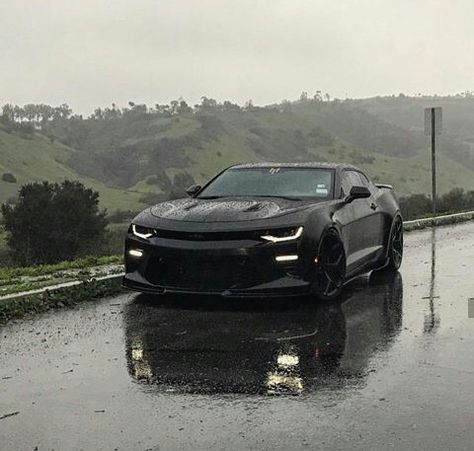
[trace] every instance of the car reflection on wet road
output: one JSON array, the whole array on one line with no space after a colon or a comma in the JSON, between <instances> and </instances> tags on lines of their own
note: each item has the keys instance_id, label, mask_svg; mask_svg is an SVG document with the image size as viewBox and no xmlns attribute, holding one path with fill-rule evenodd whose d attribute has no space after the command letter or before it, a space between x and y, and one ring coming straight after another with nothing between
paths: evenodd
<instances>
[{"instance_id":1,"label":"car reflection on wet road","mask_svg":"<svg viewBox=\"0 0 474 451\"><path fill-rule=\"evenodd\" d=\"M471 449L474 438L474 393L472 386L474 371L474 319L468 317L468 299L474 297L474 222L407 234L404 261L400 274L389 280L378 277L361 278L348 285L339 301L328 304L315 304L306 299L267 299L261 300L187 297L151 299L141 295L129 294L17 321L0 328L0 450L71 450L344 449Z\"/></svg>"},{"instance_id":2,"label":"car reflection on wet road","mask_svg":"<svg viewBox=\"0 0 474 451\"><path fill-rule=\"evenodd\" d=\"M131 376L138 381L156 385L157 389L173 389L194 393L296 394L313 391L325 386L339 386L362 383L372 353L388 347L401 326L403 288L400 273L390 276L373 277L368 281L363 279L351 284L346 291L346 297L337 302L316 305L306 300L297 301L293 300L263 301L226 301L223 306L222 299L193 299L169 298L157 307L156 299L139 296L125 307L124 316L128 367Z\"/></svg>"}]
</instances>

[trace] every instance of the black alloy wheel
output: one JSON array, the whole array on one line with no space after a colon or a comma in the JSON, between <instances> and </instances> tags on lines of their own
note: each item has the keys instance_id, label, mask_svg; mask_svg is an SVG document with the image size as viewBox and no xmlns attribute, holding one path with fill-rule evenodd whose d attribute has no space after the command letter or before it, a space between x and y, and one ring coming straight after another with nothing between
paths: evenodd
<instances>
[{"instance_id":1,"label":"black alloy wheel","mask_svg":"<svg viewBox=\"0 0 474 451\"><path fill-rule=\"evenodd\" d=\"M344 246L338 234L335 230L330 230L323 238L320 246L319 253L315 262L316 270L315 279L312 285L312 292L319 300L331 300L337 297L340 293L345 280L346 266L346 260Z\"/></svg>"}]
</instances>

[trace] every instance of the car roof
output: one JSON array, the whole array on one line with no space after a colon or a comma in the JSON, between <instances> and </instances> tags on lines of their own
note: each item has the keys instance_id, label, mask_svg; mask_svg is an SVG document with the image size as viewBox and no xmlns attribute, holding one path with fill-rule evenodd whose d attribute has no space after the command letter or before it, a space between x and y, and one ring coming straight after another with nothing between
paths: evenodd
<instances>
[{"instance_id":1,"label":"car roof","mask_svg":"<svg viewBox=\"0 0 474 451\"><path fill-rule=\"evenodd\" d=\"M228 169L239 169L262 168L266 168L285 167L292 168L290 167L301 168L329 169L339 169L337 170L349 169L358 171L362 172L360 169L352 165L343 163L310 162L258 162L256 163L245 163L233 165Z\"/></svg>"}]
</instances>

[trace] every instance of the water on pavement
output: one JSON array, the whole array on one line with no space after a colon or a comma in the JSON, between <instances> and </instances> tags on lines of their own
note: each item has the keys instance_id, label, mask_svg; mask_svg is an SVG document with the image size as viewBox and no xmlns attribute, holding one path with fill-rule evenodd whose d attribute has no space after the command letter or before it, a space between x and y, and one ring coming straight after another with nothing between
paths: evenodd
<instances>
[{"instance_id":1,"label":"water on pavement","mask_svg":"<svg viewBox=\"0 0 474 451\"><path fill-rule=\"evenodd\" d=\"M318 305L307 299L251 300L192 297L150 298L130 293L74 309L57 311L16 322L0 328L0 450L16 450L301 449L472 449L474 421L474 318L468 318L468 299L474 297L474 223L407 234L404 261L401 272L393 277L363 277L349 284L338 302Z\"/></svg>"}]
</instances>

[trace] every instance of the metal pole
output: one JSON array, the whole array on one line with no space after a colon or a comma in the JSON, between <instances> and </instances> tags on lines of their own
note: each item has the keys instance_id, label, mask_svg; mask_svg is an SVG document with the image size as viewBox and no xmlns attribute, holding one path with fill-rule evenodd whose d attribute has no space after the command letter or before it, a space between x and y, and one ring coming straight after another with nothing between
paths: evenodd
<instances>
[{"instance_id":1,"label":"metal pole","mask_svg":"<svg viewBox=\"0 0 474 451\"><path fill-rule=\"evenodd\" d=\"M432 212L433 216L436 216L436 161L435 157L436 143L435 135L436 137L435 122L435 108L431 108L431 148L432 158L431 162L432 166Z\"/></svg>"}]
</instances>

